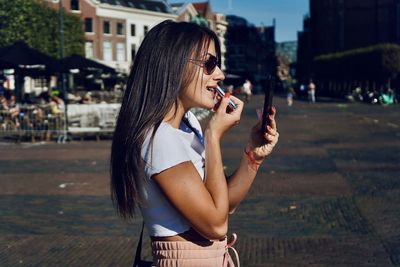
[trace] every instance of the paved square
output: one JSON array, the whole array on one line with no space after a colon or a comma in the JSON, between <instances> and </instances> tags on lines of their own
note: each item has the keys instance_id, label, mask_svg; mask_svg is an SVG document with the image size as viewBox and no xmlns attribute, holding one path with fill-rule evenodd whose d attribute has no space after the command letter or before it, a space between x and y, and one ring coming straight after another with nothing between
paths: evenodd
<instances>
[{"instance_id":1,"label":"paved square","mask_svg":"<svg viewBox=\"0 0 400 267\"><path fill-rule=\"evenodd\" d=\"M280 141L273 155L264 163L254 184L246 199L230 219L230 232L237 231L239 238L237 244L242 266L400 266L400 105L383 107L356 103L341 103L324 100L313 105L297 100L292 107L285 106L285 98L276 97ZM131 222L125 222L117 217L110 201L108 169L110 141L73 141L66 144L44 143L30 143L14 144L6 141L0 144L0 266L131 266L141 223L140 215ZM262 106L262 96L254 96L245 108L240 125L232 130L223 140L223 153L227 173L232 172L242 153L249 129L256 120L256 108ZM147 238L145 254L149 256Z\"/></svg>"}]
</instances>

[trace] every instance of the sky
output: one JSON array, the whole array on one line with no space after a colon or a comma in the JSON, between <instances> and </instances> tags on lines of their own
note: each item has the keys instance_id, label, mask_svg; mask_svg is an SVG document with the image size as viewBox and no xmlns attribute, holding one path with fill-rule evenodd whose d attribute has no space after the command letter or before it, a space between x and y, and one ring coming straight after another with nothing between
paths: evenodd
<instances>
[{"instance_id":1,"label":"sky","mask_svg":"<svg viewBox=\"0 0 400 267\"><path fill-rule=\"evenodd\" d=\"M222 13L226 15L236 15L245 18L248 22L252 23L256 26L264 25L265 26L272 26L274 17L276 21L275 38L277 42L290 41L297 40L297 32L302 30L303 20L304 16L309 13L309 0L210 0L212 11ZM202 2L202 0L187 1L183 0L169 0L168 3L197 2Z\"/></svg>"}]
</instances>

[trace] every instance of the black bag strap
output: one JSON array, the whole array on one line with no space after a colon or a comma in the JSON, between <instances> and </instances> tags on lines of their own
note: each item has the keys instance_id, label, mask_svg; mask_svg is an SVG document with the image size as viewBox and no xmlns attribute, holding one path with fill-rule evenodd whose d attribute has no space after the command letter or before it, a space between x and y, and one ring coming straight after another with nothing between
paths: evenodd
<instances>
[{"instance_id":1,"label":"black bag strap","mask_svg":"<svg viewBox=\"0 0 400 267\"><path fill-rule=\"evenodd\" d=\"M133 265L133 267L137 267L141 263L142 259L141 261L142 242L143 236L144 224L144 220L142 223L142 227L140 237L137 245L135 257Z\"/></svg>"}]
</instances>

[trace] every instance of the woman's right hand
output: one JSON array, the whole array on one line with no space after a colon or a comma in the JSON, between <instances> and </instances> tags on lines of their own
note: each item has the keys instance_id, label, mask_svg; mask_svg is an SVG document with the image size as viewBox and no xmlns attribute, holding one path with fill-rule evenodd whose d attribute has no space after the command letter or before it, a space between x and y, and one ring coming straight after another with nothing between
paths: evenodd
<instances>
[{"instance_id":1,"label":"woman's right hand","mask_svg":"<svg viewBox=\"0 0 400 267\"><path fill-rule=\"evenodd\" d=\"M210 120L207 129L214 136L220 140L225 133L235 125L239 124L243 107L243 102L239 99L233 96L229 96L231 95L228 91L223 98L222 98L216 111ZM227 113L228 104L230 99L236 104L237 108Z\"/></svg>"}]
</instances>

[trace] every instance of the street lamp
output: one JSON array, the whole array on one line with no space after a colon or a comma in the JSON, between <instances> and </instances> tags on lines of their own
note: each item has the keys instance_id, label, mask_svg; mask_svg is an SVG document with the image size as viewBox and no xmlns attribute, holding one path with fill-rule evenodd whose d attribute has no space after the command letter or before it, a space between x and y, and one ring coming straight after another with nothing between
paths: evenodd
<instances>
[{"instance_id":1,"label":"street lamp","mask_svg":"<svg viewBox=\"0 0 400 267\"><path fill-rule=\"evenodd\" d=\"M59 18L60 42L60 59L63 59L65 55L64 54L64 10L62 0L59 0ZM61 78L62 92L64 100L65 101L67 100L66 96L65 87L65 83L64 74L62 71L61 75L62 77Z\"/></svg>"},{"instance_id":2,"label":"street lamp","mask_svg":"<svg viewBox=\"0 0 400 267\"><path fill-rule=\"evenodd\" d=\"M59 137L58 142L62 142L63 144L67 140L68 128L67 103L68 105L68 95L66 90L65 79L65 74L62 70L61 73L61 82L62 94L64 102L64 116L65 122L63 131L64 129L63 135ZM65 55L64 54L64 14L63 1L59 0L59 20L60 26L59 24L60 34L60 59L63 59Z\"/></svg>"}]
</instances>

